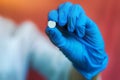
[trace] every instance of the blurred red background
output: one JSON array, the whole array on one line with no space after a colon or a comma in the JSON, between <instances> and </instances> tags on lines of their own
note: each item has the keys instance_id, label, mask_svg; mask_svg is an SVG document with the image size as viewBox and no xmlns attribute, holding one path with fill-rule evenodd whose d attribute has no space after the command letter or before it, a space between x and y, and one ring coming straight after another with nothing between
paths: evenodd
<instances>
[{"instance_id":1,"label":"blurred red background","mask_svg":"<svg viewBox=\"0 0 120 80\"><path fill-rule=\"evenodd\" d=\"M108 54L109 58L109 62L108 66L106 70L102 72L102 76L103 80L120 80L120 75L119 77L120 71L120 34L120 0L69 0L70 1L74 3L78 3L82 5L86 12L88 16L94 20L98 25L103 35L104 41L105 39L106 50ZM50 10L55 9L56 9L59 4L64 2L68 0L66 0L0 0L0 15L5 17L10 18L14 20L18 23L20 23L24 21L25 20L31 20L35 22L40 30L45 34L44 32L45 26L46 28L47 19L47 15ZM43 80L43 77L39 77L41 76L36 72L34 70L30 70L30 71L28 75L28 80Z\"/></svg>"}]
</instances>

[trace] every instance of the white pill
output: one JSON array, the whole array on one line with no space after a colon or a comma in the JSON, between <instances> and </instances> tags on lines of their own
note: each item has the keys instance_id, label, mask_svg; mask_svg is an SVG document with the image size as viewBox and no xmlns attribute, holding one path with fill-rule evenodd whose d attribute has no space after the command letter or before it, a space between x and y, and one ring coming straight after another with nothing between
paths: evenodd
<instances>
[{"instance_id":1,"label":"white pill","mask_svg":"<svg viewBox=\"0 0 120 80\"><path fill-rule=\"evenodd\" d=\"M48 21L48 27L50 28L54 28L56 26L56 22L54 21Z\"/></svg>"}]
</instances>

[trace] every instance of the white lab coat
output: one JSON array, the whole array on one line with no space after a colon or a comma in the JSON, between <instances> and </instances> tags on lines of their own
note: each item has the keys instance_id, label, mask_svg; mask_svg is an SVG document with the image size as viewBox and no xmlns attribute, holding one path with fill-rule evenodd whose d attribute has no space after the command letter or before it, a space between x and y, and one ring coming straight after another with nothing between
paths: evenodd
<instances>
[{"instance_id":1,"label":"white lab coat","mask_svg":"<svg viewBox=\"0 0 120 80\"><path fill-rule=\"evenodd\" d=\"M26 75L30 66L36 70L40 73L47 77L48 80L68 80L69 72L71 68L71 64L69 60L59 51L59 49L52 45L51 44L48 39L47 39L37 30L36 25L31 22L27 21L28 22L23 22L22 24L17 26L13 21L0 17L0 80L26 80Z\"/></svg>"}]
</instances>

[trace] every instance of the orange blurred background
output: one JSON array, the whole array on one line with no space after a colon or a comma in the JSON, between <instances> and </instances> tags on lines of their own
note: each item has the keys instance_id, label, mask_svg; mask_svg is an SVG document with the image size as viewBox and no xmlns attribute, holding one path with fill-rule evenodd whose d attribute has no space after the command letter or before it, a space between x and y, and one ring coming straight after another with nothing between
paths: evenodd
<instances>
[{"instance_id":1,"label":"orange blurred background","mask_svg":"<svg viewBox=\"0 0 120 80\"><path fill-rule=\"evenodd\" d=\"M106 70L102 72L102 76L103 80L120 80L120 75L119 77L120 71L120 57L119 59L120 53L120 26L119 28L120 24L120 0L70 0L68 1L72 1L70 2L77 3L78 3L82 5L86 12L88 16L94 20L98 25L103 35L103 37L105 41L106 46L106 50L109 56L109 62L108 66ZM50 10L55 9L56 9L59 4L64 2L69 0L5 0L0 0L0 16L3 16L7 18L11 18L12 19L18 23L20 23L24 21L25 20L31 20L35 22L40 30L45 34L44 31L45 28L47 23L47 15ZM30 75L29 80L31 79L36 80L42 80L38 73L37 74L34 70L30 70L29 77Z\"/></svg>"}]
</instances>

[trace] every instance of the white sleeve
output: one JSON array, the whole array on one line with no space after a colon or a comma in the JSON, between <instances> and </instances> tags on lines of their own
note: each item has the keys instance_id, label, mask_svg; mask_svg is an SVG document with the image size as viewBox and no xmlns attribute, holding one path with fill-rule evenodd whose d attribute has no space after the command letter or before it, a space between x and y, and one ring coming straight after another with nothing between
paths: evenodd
<instances>
[{"instance_id":1,"label":"white sleeve","mask_svg":"<svg viewBox=\"0 0 120 80\"><path fill-rule=\"evenodd\" d=\"M49 40L44 37L38 30L34 24L30 22L25 22L19 26L23 26L24 27L19 27L21 28L17 30L17 33L16 38L19 34L19 38L24 40L26 40L22 42L26 42L24 43L28 45L25 45L27 49L25 49L29 51L25 53L29 53L30 57L31 57L30 59L30 63L33 68L40 73L44 75L47 79L48 80L68 80L67 77L68 79L69 72L71 68L71 64L69 60L57 49L59 48L57 48L51 44L50 44Z\"/></svg>"}]
</instances>

